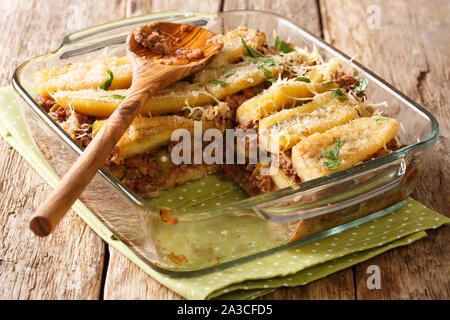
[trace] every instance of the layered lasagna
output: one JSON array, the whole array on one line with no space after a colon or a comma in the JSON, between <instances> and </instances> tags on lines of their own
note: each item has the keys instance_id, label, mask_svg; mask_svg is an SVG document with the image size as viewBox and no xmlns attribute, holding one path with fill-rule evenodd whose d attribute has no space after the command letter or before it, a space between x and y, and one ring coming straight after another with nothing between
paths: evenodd
<instances>
[{"instance_id":1,"label":"layered lasagna","mask_svg":"<svg viewBox=\"0 0 450 320\"><path fill-rule=\"evenodd\" d=\"M239 28L219 36L224 46L213 61L202 70L159 91L141 107L138 115L104 164L121 182L142 197L203 177L211 172L219 172L226 178L235 180L251 195L269 192L336 172L393 151L400 147L397 140L398 122L385 116L368 103L365 91L368 83L349 65L335 58L325 62L317 48L299 48L276 37L274 42L269 44L264 33L244 28ZM38 71L35 76L36 102L82 147L86 147L126 96L132 80L132 69L128 57L104 57L95 60L76 63ZM253 130L256 134L253 139L257 148L268 154L270 159L277 157L277 167L269 173L265 169L270 163L250 161L248 143L243 149L234 151L243 155L244 163L173 163L170 154L179 141L171 140L173 132L179 128L194 133L196 122L201 124L201 130L216 129L223 133L227 130ZM195 153L194 147L189 151Z\"/></svg>"}]
</instances>

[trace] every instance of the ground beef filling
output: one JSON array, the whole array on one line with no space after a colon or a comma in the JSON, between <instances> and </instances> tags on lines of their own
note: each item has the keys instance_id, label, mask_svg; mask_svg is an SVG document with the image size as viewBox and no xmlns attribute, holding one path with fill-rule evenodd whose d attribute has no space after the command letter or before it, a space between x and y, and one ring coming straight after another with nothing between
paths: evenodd
<instances>
[{"instance_id":1,"label":"ground beef filling","mask_svg":"<svg viewBox=\"0 0 450 320\"><path fill-rule=\"evenodd\" d=\"M296 183L300 183L301 181L293 167L292 160L292 154L291 150L288 150L284 152L280 152L279 157L279 168L289 177L292 182Z\"/></svg>"},{"instance_id":2,"label":"ground beef filling","mask_svg":"<svg viewBox=\"0 0 450 320\"><path fill-rule=\"evenodd\" d=\"M137 43L148 49L151 54L158 56L166 56L169 58L158 61L164 64L173 65L179 65L184 64L201 59L204 57L203 51L199 48L192 49L179 46L181 39L159 30L154 30L151 26L145 25L133 29L133 36ZM191 27L187 26L182 28L181 32L186 32Z\"/></svg>"},{"instance_id":3,"label":"ground beef filling","mask_svg":"<svg viewBox=\"0 0 450 320\"><path fill-rule=\"evenodd\" d=\"M51 97L39 95L38 94L35 100L39 106L45 110L45 111L49 112L52 107L54 106L55 102L55 100Z\"/></svg>"},{"instance_id":4,"label":"ground beef filling","mask_svg":"<svg viewBox=\"0 0 450 320\"><path fill-rule=\"evenodd\" d=\"M157 30L156 31L152 28L147 25L145 25L136 28L133 32L134 37L136 42L140 44L151 52L155 54L164 55L173 55L175 51L175 45L179 40L176 38L171 38L168 34L164 34Z\"/></svg>"},{"instance_id":5,"label":"ground beef filling","mask_svg":"<svg viewBox=\"0 0 450 320\"><path fill-rule=\"evenodd\" d=\"M140 195L144 196L164 188L168 183L171 175L182 175L193 167L202 165L175 165L170 160L170 151L177 142L174 142L155 152L142 154L130 157L118 163L112 161L113 156L108 158L105 165L125 185ZM93 138L92 131L92 125L96 119L76 112L70 109L59 107L52 98L38 95L35 99L39 106L48 112L51 117L70 135L83 147L87 146ZM277 188L270 175L261 175L258 165L246 163L247 164L227 164L221 165L221 171L224 178L235 180L245 188L251 196L276 190ZM225 119L234 119L236 110L242 103L260 93L269 84L262 85L244 90L236 94L225 97L224 101L227 105L227 109L222 112L212 114L207 120L221 122ZM291 150L279 153L279 167L292 182L297 183L301 181L292 165ZM404 147L398 143L396 139L392 139L386 146L367 158L366 161L379 157ZM357 84L356 78L337 73L334 78L342 89L348 91ZM245 132L251 129L258 133L259 121L251 121L240 125L233 121L227 122L222 127L234 128L236 130L241 129ZM254 141L246 140L246 147L247 151L251 142L258 146L258 135L254 135ZM206 111L202 111L197 120L203 119L202 114ZM211 106L204 109L215 108Z\"/></svg>"},{"instance_id":6,"label":"ground beef filling","mask_svg":"<svg viewBox=\"0 0 450 320\"><path fill-rule=\"evenodd\" d=\"M253 164L229 164L227 165L222 165L221 170L222 176L226 179L233 179L237 181L249 194L251 196L257 195L263 193L267 193L276 190L276 187L272 179L269 175L262 175L256 174L257 170L257 165Z\"/></svg>"},{"instance_id":7,"label":"ground beef filling","mask_svg":"<svg viewBox=\"0 0 450 320\"><path fill-rule=\"evenodd\" d=\"M265 89L269 87L269 83L267 82L254 87L248 88L241 91L235 94L227 96L224 98L224 102L226 102L231 108L235 110L243 103L251 98L252 98L260 93Z\"/></svg>"},{"instance_id":8,"label":"ground beef filling","mask_svg":"<svg viewBox=\"0 0 450 320\"><path fill-rule=\"evenodd\" d=\"M46 97L39 95L35 99L39 106L47 111L52 119L60 125L81 147L85 148L89 144L93 137L92 132L92 124L97 120L93 117L78 113L73 110L64 108L57 105L51 97Z\"/></svg>"}]
</instances>

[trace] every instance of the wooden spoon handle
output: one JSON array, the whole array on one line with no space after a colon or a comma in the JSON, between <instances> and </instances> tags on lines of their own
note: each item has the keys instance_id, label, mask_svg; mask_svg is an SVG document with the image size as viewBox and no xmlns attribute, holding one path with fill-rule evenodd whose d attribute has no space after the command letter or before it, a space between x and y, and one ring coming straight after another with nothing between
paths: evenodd
<instances>
[{"instance_id":1,"label":"wooden spoon handle","mask_svg":"<svg viewBox=\"0 0 450 320\"><path fill-rule=\"evenodd\" d=\"M39 207L33 216L30 222L30 228L37 236L46 236L52 232L59 222L84 190L110 154L137 114L139 107L147 101L156 90L139 90L135 93L131 87L130 92L121 104L109 118L98 134L95 137L52 192Z\"/></svg>"}]
</instances>

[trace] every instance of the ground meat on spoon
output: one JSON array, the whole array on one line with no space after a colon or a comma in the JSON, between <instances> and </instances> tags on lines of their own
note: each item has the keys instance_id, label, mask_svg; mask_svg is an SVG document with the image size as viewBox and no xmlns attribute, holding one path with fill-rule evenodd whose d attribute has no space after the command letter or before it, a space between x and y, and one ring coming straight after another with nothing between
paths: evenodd
<instances>
[{"instance_id":1,"label":"ground meat on spoon","mask_svg":"<svg viewBox=\"0 0 450 320\"><path fill-rule=\"evenodd\" d=\"M175 52L174 43L177 39L173 39L170 41L168 36L161 33L146 25L135 28L133 32L134 37L136 41L151 52L155 54L166 55L171 55Z\"/></svg>"},{"instance_id":2,"label":"ground meat on spoon","mask_svg":"<svg viewBox=\"0 0 450 320\"><path fill-rule=\"evenodd\" d=\"M153 54L163 56L168 56L168 59L164 58L160 62L164 64L173 65L177 65L186 64L204 57L203 52L200 48L190 49L192 48L179 47L180 38L175 37L162 31L154 30L150 25L144 25L133 30L134 39ZM189 27L187 26L181 29L182 32L187 32Z\"/></svg>"}]
</instances>

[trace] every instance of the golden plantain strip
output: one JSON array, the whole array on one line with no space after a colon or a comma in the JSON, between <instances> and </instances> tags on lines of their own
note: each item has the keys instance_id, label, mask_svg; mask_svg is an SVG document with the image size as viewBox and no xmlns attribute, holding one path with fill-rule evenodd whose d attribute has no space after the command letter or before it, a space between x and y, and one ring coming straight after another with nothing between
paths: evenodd
<instances>
[{"instance_id":1,"label":"golden plantain strip","mask_svg":"<svg viewBox=\"0 0 450 320\"><path fill-rule=\"evenodd\" d=\"M212 69L225 64L234 63L238 61L248 54L242 43L241 37L246 41L247 45L253 49L258 50L264 45L266 38L264 33L256 30L250 29L250 30L244 27L240 27L220 36L220 39L223 41L224 45L220 52L207 68L208 69Z\"/></svg>"},{"instance_id":2,"label":"golden plantain strip","mask_svg":"<svg viewBox=\"0 0 450 320\"><path fill-rule=\"evenodd\" d=\"M145 117L139 116L135 118L126 132L119 141L114 149L112 161L119 162L124 159L131 156L144 153L149 152L169 143L171 139L172 132L178 129L183 129L192 130L194 126L194 121L183 117L173 115L171 116ZM93 132L95 136L105 124L106 120L97 120L93 126Z\"/></svg>"},{"instance_id":3,"label":"golden plantain strip","mask_svg":"<svg viewBox=\"0 0 450 320\"><path fill-rule=\"evenodd\" d=\"M114 58L100 59L72 64L60 67L56 67L39 71L35 75L35 87L36 93L44 96L48 96L59 90L78 90L91 88L98 89L105 81L108 75L107 71L110 70L113 75L113 80L109 89L126 89L131 85L132 77L132 71L129 59L126 57L119 58L113 57Z\"/></svg>"},{"instance_id":4,"label":"golden plantain strip","mask_svg":"<svg viewBox=\"0 0 450 320\"><path fill-rule=\"evenodd\" d=\"M195 75L194 82L205 87L208 92L213 95L216 99L220 100L228 96L250 87L253 87L265 81L265 78L269 76L263 71L258 69L258 65L250 62L239 62L241 63L225 65L215 69L206 69L199 72ZM265 67L276 76L282 72L282 66ZM216 83L213 81L220 81L220 83Z\"/></svg>"},{"instance_id":5,"label":"golden plantain strip","mask_svg":"<svg viewBox=\"0 0 450 320\"><path fill-rule=\"evenodd\" d=\"M338 126L358 117L358 111L359 104L356 102L343 101L336 98L332 92L326 92L321 94L316 95L311 102L301 106L290 109L286 109L260 120L259 127L259 134L261 142L266 149L272 152L277 152L280 150L286 150L290 149L301 140L310 135L316 132L323 132L335 126ZM273 138L278 141L278 145L272 145ZM279 146L279 150L274 149Z\"/></svg>"},{"instance_id":6,"label":"golden plantain strip","mask_svg":"<svg viewBox=\"0 0 450 320\"><path fill-rule=\"evenodd\" d=\"M319 83L308 83L292 80L286 80L278 81L269 88L260 94L246 101L237 109L236 118L241 124L250 121L259 120L282 109L285 105L294 103L295 101L313 97L316 92L319 93L330 89L330 85L323 85Z\"/></svg>"},{"instance_id":7,"label":"golden plantain strip","mask_svg":"<svg viewBox=\"0 0 450 320\"><path fill-rule=\"evenodd\" d=\"M329 81L333 79L334 74L339 71L343 69L343 63L340 59L336 58L332 58L327 63L323 63L316 66L312 71L309 76L311 80L316 82Z\"/></svg>"},{"instance_id":8,"label":"golden plantain strip","mask_svg":"<svg viewBox=\"0 0 450 320\"><path fill-rule=\"evenodd\" d=\"M369 118L357 118L349 123L335 127L323 133L316 133L304 139L292 148L292 159L293 165L299 177L304 181L310 180L348 168L364 160L384 147L392 139L396 136L398 128L398 122L390 118L378 116L374 116ZM332 161L328 158L323 156L321 152L330 152L337 144L335 139L345 140L339 148L338 161L338 167L335 169L331 169L325 164Z\"/></svg>"},{"instance_id":9,"label":"golden plantain strip","mask_svg":"<svg viewBox=\"0 0 450 320\"><path fill-rule=\"evenodd\" d=\"M109 91L105 90L85 89L84 90L74 91L58 91L52 94L52 96L56 103L66 109L73 109L77 112L82 114L104 118L110 116L123 100L120 96L126 96L127 90L123 89L113 90Z\"/></svg>"},{"instance_id":10,"label":"golden plantain strip","mask_svg":"<svg viewBox=\"0 0 450 320\"><path fill-rule=\"evenodd\" d=\"M77 91L56 91L52 96L56 103L65 108L72 108L76 111L83 114L99 117L106 117L110 116L123 100L122 97L126 96L128 90L105 90L86 89ZM205 91L201 86L185 82L178 82L168 88L160 90L141 108L140 113L144 115L158 115L177 112L187 106L197 106L209 103L214 102L214 98Z\"/></svg>"}]
</instances>

